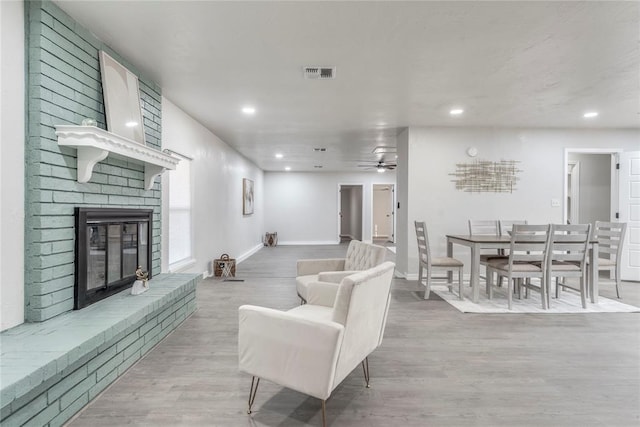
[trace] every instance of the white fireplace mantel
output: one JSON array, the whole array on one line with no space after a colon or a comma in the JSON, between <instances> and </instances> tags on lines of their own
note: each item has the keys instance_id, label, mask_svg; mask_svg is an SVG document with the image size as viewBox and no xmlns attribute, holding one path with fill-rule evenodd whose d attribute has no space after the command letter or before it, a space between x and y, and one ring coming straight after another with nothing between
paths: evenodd
<instances>
[{"instance_id":1,"label":"white fireplace mantel","mask_svg":"<svg viewBox=\"0 0 640 427\"><path fill-rule=\"evenodd\" d=\"M93 126L55 125L58 145L77 148L77 158L78 182L84 183L89 181L95 165L110 155L114 155L125 158L130 161L144 164L144 183L145 189L150 190L153 185L155 177L159 175L166 170L175 170L180 159L115 134Z\"/></svg>"}]
</instances>

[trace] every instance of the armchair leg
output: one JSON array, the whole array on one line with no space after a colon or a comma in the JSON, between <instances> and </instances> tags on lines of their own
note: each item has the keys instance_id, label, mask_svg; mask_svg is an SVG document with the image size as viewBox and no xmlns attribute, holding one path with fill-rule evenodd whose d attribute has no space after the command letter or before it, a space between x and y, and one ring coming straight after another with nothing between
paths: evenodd
<instances>
[{"instance_id":1,"label":"armchair leg","mask_svg":"<svg viewBox=\"0 0 640 427\"><path fill-rule=\"evenodd\" d=\"M253 376L252 379L251 387L249 397L247 414L251 414L252 412L251 408L254 402L256 396L257 390L259 383L260 379L258 376L257 381L255 376ZM254 386L255 383L255 388Z\"/></svg>"},{"instance_id":2,"label":"armchair leg","mask_svg":"<svg viewBox=\"0 0 640 427\"><path fill-rule=\"evenodd\" d=\"M326 402L323 398L322 403L322 426L325 427L326 427Z\"/></svg>"},{"instance_id":3,"label":"armchair leg","mask_svg":"<svg viewBox=\"0 0 640 427\"><path fill-rule=\"evenodd\" d=\"M370 375L368 361L368 357L366 357L362 362L362 364L364 376L366 383L366 388L370 388Z\"/></svg>"}]
</instances>

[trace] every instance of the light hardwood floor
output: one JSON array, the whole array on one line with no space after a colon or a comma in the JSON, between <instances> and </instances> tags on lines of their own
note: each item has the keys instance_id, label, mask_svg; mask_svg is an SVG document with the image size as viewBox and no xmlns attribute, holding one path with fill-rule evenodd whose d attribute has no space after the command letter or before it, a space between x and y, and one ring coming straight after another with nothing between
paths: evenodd
<instances>
[{"instance_id":1,"label":"light hardwood floor","mask_svg":"<svg viewBox=\"0 0 640 427\"><path fill-rule=\"evenodd\" d=\"M462 314L434 294L426 301L422 299L423 289L415 281L395 280L384 342L369 358L372 388L365 388L361 370L356 368L333 393L327 404L328 426L639 426L640 422L640 313L590 314ZM261 380L252 415L245 414L251 377L238 371L237 352L238 306L251 303L285 310L300 303L295 292L295 259L343 256L347 245L331 246L283 246L263 249L237 267L237 276L245 282L222 282L213 278L201 282L198 289L198 311L69 423L72 427L133 425L164 426L321 426L320 404L318 400ZM640 301L639 283L624 283L622 301L636 306ZM615 298L615 289L603 284L601 295Z\"/></svg>"}]
</instances>

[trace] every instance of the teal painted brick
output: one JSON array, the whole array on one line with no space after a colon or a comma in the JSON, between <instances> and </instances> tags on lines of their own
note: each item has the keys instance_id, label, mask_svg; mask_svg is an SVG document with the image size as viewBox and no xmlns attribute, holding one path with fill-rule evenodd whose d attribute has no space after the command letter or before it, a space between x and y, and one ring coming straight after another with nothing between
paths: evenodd
<instances>
[{"instance_id":1,"label":"teal painted brick","mask_svg":"<svg viewBox=\"0 0 640 427\"><path fill-rule=\"evenodd\" d=\"M105 195L121 195L122 193L122 187L118 186L110 185L101 185L101 193Z\"/></svg>"},{"instance_id":2,"label":"teal painted brick","mask_svg":"<svg viewBox=\"0 0 640 427\"><path fill-rule=\"evenodd\" d=\"M139 332L140 337L145 337L145 341L146 343L146 339L145 335L154 327L158 324L158 322L157 317L153 317L149 319L140 327Z\"/></svg>"},{"instance_id":3,"label":"teal painted brick","mask_svg":"<svg viewBox=\"0 0 640 427\"><path fill-rule=\"evenodd\" d=\"M90 375L71 389L60 398L60 408L64 410L74 403L75 401L83 395L85 395L85 403L89 402L88 401L88 390L96 384L96 375Z\"/></svg>"},{"instance_id":4,"label":"teal painted brick","mask_svg":"<svg viewBox=\"0 0 640 427\"><path fill-rule=\"evenodd\" d=\"M108 175L100 173L96 173L95 168L91 176L90 181L93 183L100 184L104 184L108 183Z\"/></svg>"},{"instance_id":5,"label":"teal painted brick","mask_svg":"<svg viewBox=\"0 0 640 427\"><path fill-rule=\"evenodd\" d=\"M124 205L126 206L131 204L130 202L130 198L127 196L113 195L109 195L109 204L116 205Z\"/></svg>"},{"instance_id":6,"label":"teal painted brick","mask_svg":"<svg viewBox=\"0 0 640 427\"><path fill-rule=\"evenodd\" d=\"M70 389L82 381L87 378L88 374L87 366L82 366L74 371L69 375L49 389L47 393L47 400L49 404L50 404L57 400L65 393Z\"/></svg>"},{"instance_id":7,"label":"teal painted brick","mask_svg":"<svg viewBox=\"0 0 640 427\"><path fill-rule=\"evenodd\" d=\"M160 324L156 324L156 326L150 329L144 336L145 344L150 343L148 342L153 342L157 343L157 338L161 332L162 328ZM157 323L157 318L156 321Z\"/></svg>"},{"instance_id":8,"label":"teal painted brick","mask_svg":"<svg viewBox=\"0 0 640 427\"><path fill-rule=\"evenodd\" d=\"M44 426L60 412L58 405L50 405L34 417L24 424L24 427L40 427Z\"/></svg>"},{"instance_id":9,"label":"teal painted brick","mask_svg":"<svg viewBox=\"0 0 640 427\"><path fill-rule=\"evenodd\" d=\"M58 265L73 263L74 259L74 252L67 252L65 253L60 253L48 255L44 255L40 256L35 259L35 267L46 268L60 266Z\"/></svg>"},{"instance_id":10,"label":"teal painted brick","mask_svg":"<svg viewBox=\"0 0 640 427\"><path fill-rule=\"evenodd\" d=\"M131 356L135 355L139 358L141 355L140 349L141 349L144 343L144 340L145 339L141 338L137 340L132 344L125 349L123 353L123 358L124 356L125 360L130 358Z\"/></svg>"},{"instance_id":11,"label":"teal painted brick","mask_svg":"<svg viewBox=\"0 0 640 427\"><path fill-rule=\"evenodd\" d=\"M117 369L118 373L118 376L122 375L128 369L138 360L140 359L140 352L136 352L136 353L132 355L127 359L120 365L119 365Z\"/></svg>"},{"instance_id":12,"label":"teal painted brick","mask_svg":"<svg viewBox=\"0 0 640 427\"><path fill-rule=\"evenodd\" d=\"M73 290L74 284L74 278L72 274L68 276L62 277L55 279L47 280L42 283L33 283L33 295L46 295L64 289L69 289Z\"/></svg>"},{"instance_id":13,"label":"teal painted brick","mask_svg":"<svg viewBox=\"0 0 640 427\"><path fill-rule=\"evenodd\" d=\"M58 191L53 191L53 199L55 203L81 203L84 201L84 197L83 193Z\"/></svg>"},{"instance_id":14,"label":"teal painted brick","mask_svg":"<svg viewBox=\"0 0 640 427\"><path fill-rule=\"evenodd\" d=\"M75 232L73 228L62 228L58 229L41 229L39 235L40 233L40 242L48 242L73 239L75 235Z\"/></svg>"},{"instance_id":15,"label":"teal painted brick","mask_svg":"<svg viewBox=\"0 0 640 427\"><path fill-rule=\"evenodd\" d=\"M46 396L42 395L37 397L30 402L28 404L17 410L8 418L3 420L2 425L5 426L20 426L24 424L31 418L36 414L44 410L47 406L47 401Z\"/></svg>"},{"instance_id":16,"label":"teal painted brick","mask_svg":"<svg viewBox=\"0 0 640 427\"><path fill-rule=\"evenodd\" d=\"M75 205L71 204L57 203L34 203L29 206L29 212L34 215L66 215L73 214Z\"/></svg>"},{"instance_id":17,"label":"teal painted brick","mask_svg":"<svg viewBox=\"0 0 640 427\"><path fill-rule=\"evenodd\" d=\"M35 295L30 297L29 300L31 305L29 306L33 309L39 309L48 307L53 304L53 299L52 294L48 294L44 295Z\"/></svg>"},{"instance_id":18,"label":"teal painted brick","mask_svg":"<svg viewBox=\"0 0 640 427\"><path fill-rule=\"evenodd\" d=\"M70 215L62 215L60 216L36 216L33 220L32 224L34 228L69 228L74 227L74 217ZM55 191L54 196L55 198Z\"/></svg>"},{"instance_id":19,"label":"teal painted brick","mask_svg":"<svg viewBox=\"0 0 640 427\"><path fill-rule=\"evenodd\" d=\"M101 380L114 370L116 370L119 365L121 365L124 359L123 357L123 353L119 353L111 359L106 363L96 370L96 380L99 381Z\"/></svg>"},{"instance_id":20,"label":"teal painted brick","mask_svg":"<svg viewBox=\"0 0 640 427\"><path fill-rule=\"evenodd\" d=\"M51 176L53 177L71 180L77 180L77 170L67 167L51 166Z\"/></svg>"},{"instance_id":21,"label":"teal painted brick","mask_svg":"<svg viewBox=\"0 0 640 427\"><path fill-rule=\"evenodd\" d=\"M51 243L52 247L52 251L55 253L66 252L75 250L74 249L74 241L70 240L66 240L68 241L59 241L53 242Z\"/></svg>"},{"instance_id":22,"label":"teal painted brick","mask_svg":"<svg viewBox=\"0 0 640 427\"><path fill-rule=\"evenodd\" d=\"M49 427L58 427L63 425L85 406L89 401L88 393L85 393L50 421Z\"/></svg>"},{"instance_id":23,"label":"teal painted brick","mask_svg":"<svg viewBox=\"0 0 640 427\"><path fill-rule=\"evenodd\" d=\"M100 381L95 384L88 392L89 400L93 400L97 396L110 384L117 379L117 370L114 370L111 372Z\"/></svg>"},{"instance_id":24,"label":"teal painted brick","mask_svg":"<svg viewBox=\"0 0 640 427\"><path fill-rule=\"evenodd\" d=\"M128 183L127 178L124 178L120 176L116 176L110 175L108 177L108 184L112 185L123 186L127 186Z\"/></svg>"},{"instance_id":25,"label":"teal painted brick","mask_svg":"<svg viewBox=\"0 0 640 427\"><path fill-rule=\"evenodd\" d=\"M108 195L98 194L86 194L85 192L84 197L84 203L87 204L92 204L96 205L101 204L107 204L108 202Z\"/></svg>"},{"instance_id":26,"label":"teal painted brick","mask_svg":"<svg viewBox=\"0 0 640 427\"><path fill-rule=\"evenodd\" d=\"M139 331L137 330L132 333L131 333L118 343L116 347L116 351L119 353L121 352L130 345L136 341L139 337Z\"/></svg>"},{"instance_id":27,"label":"teal painted brick","mask_svg":"<svg viewBox=\"0 0 640 427\"><path fill-rule=\"evenodd\" d=\"M111 345L110 347L100 353L93 359L88 363L88 373L92 373L98 369L111 359L116 355L116 345Z\"/></svg>"}]
</instances>

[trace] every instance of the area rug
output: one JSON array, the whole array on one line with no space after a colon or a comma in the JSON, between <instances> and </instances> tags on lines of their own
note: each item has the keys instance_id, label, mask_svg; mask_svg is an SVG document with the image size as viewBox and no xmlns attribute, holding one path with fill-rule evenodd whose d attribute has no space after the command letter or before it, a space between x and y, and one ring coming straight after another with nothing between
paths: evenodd
<instances>
[{"instance_id":1,"label":"area rug","mask_svg":"<svg viewBox=\"0 0 640 427\"><path fill-rule=\"evenodd\" d=\"M514 294L512 310L507 309L506 287L494 288L493 297L490 301L487 297L484 286L482 286L478 303L472 303L471 298L471 286L464 286L463 291L465 299L461 301L456 294L449 291L446 285L432 285L431 290L458 310L465 313L545 313L549 314L566 313L602 313L625 312L640 312L640 308L599 296L597 304L593 304L588 300L586 309L582 308L581 301L579 293L570 290L562 291L559 298L555 299L555 290L553 292L549 309L543 310L541 306L540 293L534 291L529 293L529 297L520 299ZM454 286L454 292L458 288Z\"/></svg>"}]
</instances>

